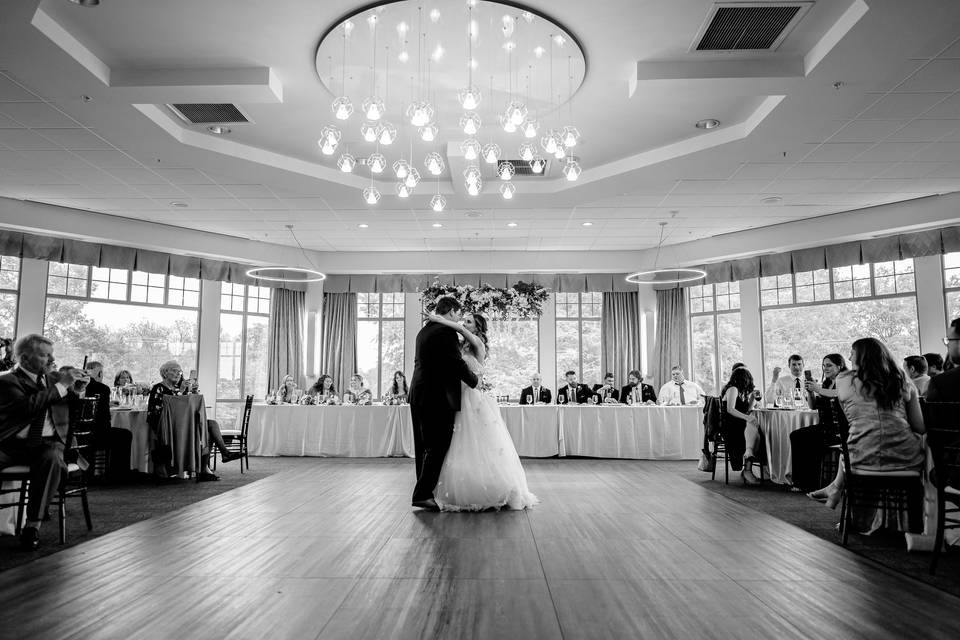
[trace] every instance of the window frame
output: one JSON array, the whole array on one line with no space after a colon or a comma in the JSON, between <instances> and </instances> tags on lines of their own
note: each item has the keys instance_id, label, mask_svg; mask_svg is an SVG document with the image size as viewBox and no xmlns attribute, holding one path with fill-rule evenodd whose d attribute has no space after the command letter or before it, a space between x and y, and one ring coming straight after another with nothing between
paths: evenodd
<instances>
[{"instance_id":1,"label":"window frame","mask_svg":"<svg viewBox=\"0 0 960 640\"><path fill-rule=\"evenodd\" d=\"M720 352L720 316L737 314L740 318L742 333L742 293L740 287L741 281L733 281L726 283L717 283L694 285L686 288L688 309L692 309L692 300L695 298L711 300L712 310L688 311L688 335L690 359L689 368L689 375L697 384L701 384L696 378L694 350L694 339L693 330L694 318L711 317L713 333L714 374L714 380L719 390L724 382ZM726 297L728 301L728 307L718 311L717 304L718 296ZM693 292L698 287L703 288L710 287L710 295L693 296ZM726 284L728 290L724 293L717 293L717 284ZM733 295L738 295L738 303L736 307L729 306ZM736 292L730 289L736 285Z\"/></svg>"},{"instance_id":2,"label":"window frame","mask_svg":"<svg viewBox=\"0 0 960 640\"><path fill-rule=\"evenodd\" d=\"M269 303L267 313L249 311L249 303L250 299L249 292L251 288L266 289L270 294L270 299L272 303L273 292L271 288L254 285L239 285L222 281L219 295L218 334L217 365L217 378L219 382L220 376L219 366L221 357L220 350L219 328L221 324L220 319L223 314L242 316L240 341L241 345L239 379L239 393L237 398L222 398L216 393L215 404L228 404L245 402L245 397L250 393L245 389L246 381L247 358L248 316L263 317L268 318L268 330L269 328ZM243 286L242 302L242 310L234 310L231 303L231 309L224 309L222 304L223 296L228 295L232 298L241 296L234 293L236 286ZM223 285L228 285L232 288L230 294L223 294ZM262 296L258 296L254 300L263 300Z\"/></svg>"},{"instance_id":3,"label":"window frame","mask_svg":"<svg viewBox=\"0 0 960 640\"><path fill-rule=\"evenodd\" d=\"M19 316L19 306L21 297L20 292L22 285L23 270L22 267L22 259L16 256L0 255L0 266L3 258L12 259L17 261L17 270L16 287L12 289L0 286L0 293L13 295L14 299L12 331L12 335L7 337L15 337L17 334L17 328ZM9 269L6 271L13 271Z\"/></svg>"},{"instance_id":4,"label":"window frame","mask_svg":"<svg viewBox=\"0 0 960 640\"><path fill-rule=\"evenodd\" d=\"M63 263L51 262L50 265L65 265L68 271L68 275L64 276L52 274L48 267L45 290L45 298L55 298L81 300L114 304L182 309L196 309L199 313L203 290L203 280L199 278L190 278L146 271L108 268L107 280L94 279L94 269L101 268L74 263ZM188 280L195 280L197 284L197 301L196 305L170 303L171 283L171 278L181 278L186 286ZM149 298L149 275L162 275L164 279L163 290L163 303L133 301L131 297L133 287L144 287L147 291L147 298ZM109 288L113 282L110 278L113 271L125 271L127 276L124 286L124 299L114 299L109 296ZM50 286L51 278L62 278L66 280L65 293L50 293ZM85 282L86 294L78 295L69 293L69 280L81 281ZM106 283L108 287L108 295L104 297L93 296L93 282ZM87 269L85 278L76 278L69 276L69 268L73 266L80 267ZM147 284L133 284L133 273L147 273ZM182 292L185 297L186 292L194 292L194 289L174 287L175 291Z\"/></svg>"},{"instance_id":5,"label":"window frame","mask_svg":"<svg viewBox=\"0 0 960 640\"><path fill-rule=\"evenodd\" d=\"M383 322L396 322L400 323L403 342L401 363L405 360L406 351L405 316L406 300L403 293L395 292L387 293L357 292L357 333L359 337L359 326L361 322L375 322L377 327L377 386L376 393L368 380L368 388L371 392L373 402L382 400L384 383L386 382L383 375ZM366 298L366 302L361 303L361 296L376 296L376 316L360 315L360 305L365 304L369 310L370 298ZM399 316L384 316L384 299L386 295L399 297L399 302L394 298L387 304L395 309L399 305L401 312Z\"/></svg>"},{"instance_id":6,"label":"window frame","mask_svg":"<svg viewBox=\"0 0 960 640\"><path fill-rule=\"evenodd\" d=\"M588 384L585 379L584 366L583 333L584 322L595 322L599 324L602 333L603 314L602 309L602 292L556 292L553 299L555 317L554 354L554 359L558 381L562 379L564 373L560 370L558 341L560 333L559 329L560 323L577 323L577 357L578 361L577 372L580 384ZM559 296L571 296L576 295L577 316L562 316L556 311L560 304L567 305L571 304L568 298L564 298L564 303ZM599 304L599 313L595 316L584 316L584 295L601 296L598 303L591 302L587 304ZM602 363L602 340L600 358ZM603 377L602 365L599 375ZM603 382L601 378L598 382Z\"/></svg>"}]
</instances>

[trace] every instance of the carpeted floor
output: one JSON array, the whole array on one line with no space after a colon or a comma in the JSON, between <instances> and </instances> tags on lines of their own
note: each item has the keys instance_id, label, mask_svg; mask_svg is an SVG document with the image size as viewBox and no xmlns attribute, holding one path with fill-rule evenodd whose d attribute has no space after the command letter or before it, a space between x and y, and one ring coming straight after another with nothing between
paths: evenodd
<instances>
[{"instance_id":1,"label":"carpeted floor","mask_svg":"<svg viewBox=\"0 0 960 640\"><path fill-rule=\"evenodd\" d=\"M239 467L230 464L217 469L222 481L209 483L182 482L178 484L159 486L149 479L141 483L118 485L99 485L91 487L90 499L94 528L92 532L86 531L78 501L69 505L67 523L67 543L62 546L57 543L57 526L56 515L41 528L41 549L35 552L22 552L13 536L0 536L0 571L20 565L121 528L180 508L291 468L323 464L323 460L314 458L253 458L250 471L240 475ZM726 486L720 476L713 482L708 474L697 471L695 461L673 462L637 462L638 465L653 465L709 490L792 524L824 539L840 544L836 529L839 513L807 498L804 494L770 483L757 487L744 487L737 478ZM902 533L891 533L872 537L851 536L849 550L916 579L960 596L960 549L942 556L937 575L929 576L929 553L907 553Z\"/></svg>"}]
</instances>

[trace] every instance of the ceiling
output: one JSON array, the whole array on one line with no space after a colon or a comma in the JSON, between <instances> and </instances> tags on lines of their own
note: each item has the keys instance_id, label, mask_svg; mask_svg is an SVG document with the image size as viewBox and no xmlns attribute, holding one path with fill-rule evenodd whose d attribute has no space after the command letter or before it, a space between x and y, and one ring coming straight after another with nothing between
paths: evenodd
<instances>
[{"instance_id":1,"label":"ceiling","mask_svg":"<svg viewBox=\"0 0 960 640\"><path fill-rule=\"evenodd\" d=\"M450 172L463 164L454 130L441 150L449 168L439 183L425 180L411 199L396 198L391 181L382 181L383 200L368 207L359 195L370 174L342 174L316 147L320 128L332 122L329 106L333 96L317 73L317 54L322 34L362 4L343 0L245 3L222 0L103 0L99 7L84 8L64 0L7 0L0 5L0 197L28 200L292 246L290 224L305 247L319 251L626 251L655 247L664 220L668 244L960 190L960 4L949 0L817 0L774 52L697 52L690 49L715 3L704 0L575 2L531 0L527 6L571 30L587 62L582 84L562 111L581 130L582 144L574 148L584 170L578 182L567 182L554 170L544 178L517 178L517 197L506 203L492 187L476 198L466 196ZM253 121L219 137L175 118L164 104L183 101L235 103ZM427 201L438 188L450 201L446 212L431 212ZM693 125L704 117L721 120L721 127L704 132ZM436 38L452 38L464 30L439 23ZM454 104L452 96L439 96L436 103Z\"/></svg>"}]
</instances>

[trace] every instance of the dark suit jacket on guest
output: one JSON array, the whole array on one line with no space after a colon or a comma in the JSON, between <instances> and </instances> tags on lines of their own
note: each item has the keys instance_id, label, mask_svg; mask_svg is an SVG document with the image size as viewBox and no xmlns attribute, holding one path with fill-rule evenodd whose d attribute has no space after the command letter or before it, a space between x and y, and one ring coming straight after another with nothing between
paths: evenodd
<instances>
[{"instance_id":1,"label":"dark suit jacket on guest","mask_svg":"<svg viewBox=\"0 0 960 640\"><path fill-rule=\"evenodd\" d=\"M59 391L56 387L57 377L50 374L45 375L46 387L42 388L18 367L0 375L0 449L7 439L11 438L49 409L51 414L55 429L62 441L66 441L70 416L69 395L61 398ZM39 432L30 434L30 444L39 444Z\"/></svg>"},{"instance_id":2,"label":"dark suit jacket on guest","mask_svg":"<svg viewBox=\"0 0 960 640\"><path fill-rule=\"evenodd\" d=\"M565 385L557 390L557 404L561 404L560 397L564 398L564 403L577 404L583 404L588 402L593 393L586 384L578 383L576 389L576 393L570 393L570 385Z\"/></svg>"},{"instance_id":3,"label":"dark suit jacket on guest","mask_svg":"<svg viewBox=\"0 0 960 640\"><path fill-rule=\"evenodd\" d=\"M544 404L549 404L552 399L552 394L551 390L545 387L541 386L539 396L537 402ZM533 389L532 385L522 389L520 396L520 404L524 405L528 404L527 400L527 396L533 396Z\"/></svg>"},{"instance_id":4,"label":"dark suit jacket on guest","mask_svg":"<svg viewBox=\"0 0 960 640\"><path fill-rule=\"evenodd\" d=\"M478 379L463 360L460 351L456 331L442 324L431 322L425 325L417 335L414 370L409 387L408 400L410 404L427 408L445 406L452 412L460 411L461 394L460 385L461 380L471 387L476 387Z\"/></svg>"},{"instance_id":5,"label":"dark suit jacket on guest","mask_svg":"<svg viewBox=\"0 0 960 640\"><path fill-rule=\"evenodd\" d=\"M640 383L641 391L641 403L649 401L656 403L657 399L656 393L652 386L644 383ZM631 385L625 385L620 392L620 399L622 403L626 404L629 396L633 388Z\"/></svg>"},{"instance_id":6,"label":"dark suit jacket on guest","mask_svg":"<svg viewBox=\"0 0 960 640\"><path fill-rule=\"evenodd\" d=\"M100 382L91 379L86 388L85 397L90 398L94 396L98 396L95 418L95 431L100 438L107 433L111 425L110 402L111 391L108 386Z\"/></svg>"},{"instance_id":7,"label":"dark suit jacket on guest","mask_svg":"<svg viewBox=\"0 0 960 640\"><path fill-rule=\"evenodd\" d=\"M960 369L956 368L932 377L929 382L925 398L929 402L960 402Z\"/></svg>"},{"instance_id":8,"label":"dark suit jacket on guest","mask_svg":"<svg viewBox=\"0 0 960 640\"><path fill-rule=\"evenodd\" d=\"M600 384L594 384L593 387L593 393L598 396L598 402L602 403L607 398L611 398L615 400L619 401L620 396L620 392L614 388L611 388L606 397L603 397L602 392L604 385Z\"/></svg>"}]
</instances>

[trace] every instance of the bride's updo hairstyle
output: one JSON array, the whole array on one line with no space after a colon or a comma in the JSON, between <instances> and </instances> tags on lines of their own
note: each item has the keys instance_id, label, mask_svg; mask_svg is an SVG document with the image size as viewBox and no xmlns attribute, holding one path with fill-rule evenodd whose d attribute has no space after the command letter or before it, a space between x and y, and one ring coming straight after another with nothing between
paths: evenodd
<instances>
[{"instance_id":1,"label":"bride's updo hairstyle","mask_svg":"<svg viewBox=\"0 0 960 640\"><path fill-rule=\"evenodd\" d=\"M479 313L471 313L476 329L476 335L481 339L487 352L489 351L487 332L488 328L488 322L485 316Z\"/></svg>"}]
</instances>

